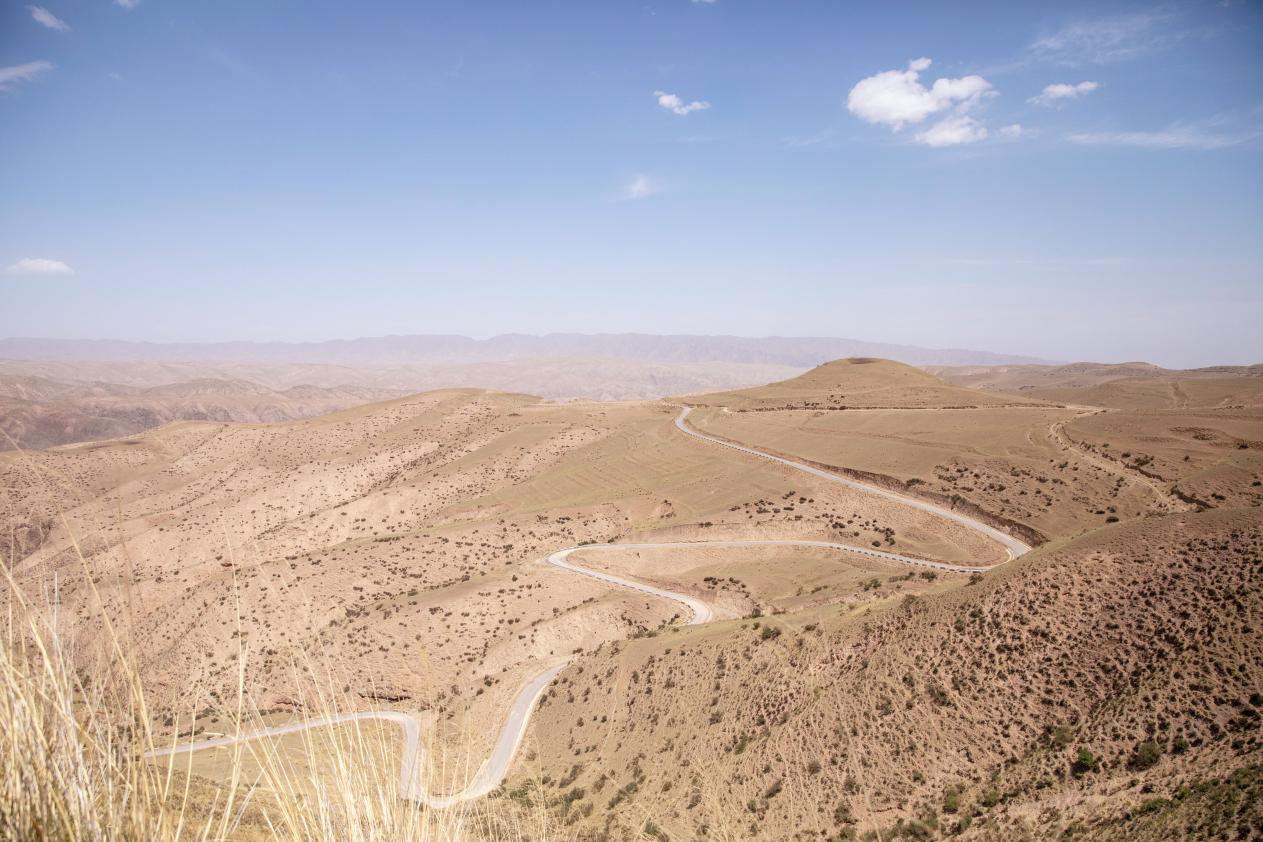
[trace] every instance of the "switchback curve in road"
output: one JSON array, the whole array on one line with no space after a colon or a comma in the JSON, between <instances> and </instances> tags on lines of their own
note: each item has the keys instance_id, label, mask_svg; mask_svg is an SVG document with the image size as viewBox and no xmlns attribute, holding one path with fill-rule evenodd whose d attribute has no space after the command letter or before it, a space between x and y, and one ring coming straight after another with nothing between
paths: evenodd
<instances>
[{"instance_id":1,"label":"switchback curve in road","mask_svg":"<svg viewBox=\"0 0 1263 842\"><path fill-rule=\"evenodd\" d=\"M413 714L399 711L366 711L332 715L257 730L245 734L174 745L146 753L145 757L153 759L352 722L383 721L398 725L404 735L399 776L400 796L431 808L442 809L483 797L501 785L523 740L534 708L552 681L565 667L569 660L556 661L530 677L514 698L491 753L464 788L451 794L431 794L422 773L421 720ZM640 581L586 568L569 561L570 554L582 551L664 549L684 547L803 546L842 551L895 562L957 572L982 572L990 568L940 562L835 542L787 539L735 539L710 541L587 544L556 550L544 560L550 565L575 574L679 603L691 611L687 624L704 624L714 619L714 609L698 597L663 589ZM784 465L817 477L879 495L957 522L1000 543L1013 558L1029 551L1030 547L1013 537L958 512L798 462L704 434L685 423L692 408L684 406L675 420L675 426L694 438Z\"/></svg>"}]
</instances>

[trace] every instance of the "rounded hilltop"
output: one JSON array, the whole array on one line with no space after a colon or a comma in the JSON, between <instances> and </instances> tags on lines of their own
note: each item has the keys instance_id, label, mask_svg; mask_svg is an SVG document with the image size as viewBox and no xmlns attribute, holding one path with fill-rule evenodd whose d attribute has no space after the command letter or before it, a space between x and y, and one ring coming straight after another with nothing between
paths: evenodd
<instances>
[{"instance_id":1,"label":"rounded hilltop","mask_svg":"<svg viewBox=\"0 0 1263 842\"><path fill-rule=\"evenodd\" d=\"M759 387L683 397L682 402L699 406L723 406L735 411L764 411L782 409L812 409L825 410L891 408L967 408L1040 403L1021 397L989 393L951 384L922 369L892 360L868 357L853 357L826 362L796 377Z\"/></svg>"}]
</instances>

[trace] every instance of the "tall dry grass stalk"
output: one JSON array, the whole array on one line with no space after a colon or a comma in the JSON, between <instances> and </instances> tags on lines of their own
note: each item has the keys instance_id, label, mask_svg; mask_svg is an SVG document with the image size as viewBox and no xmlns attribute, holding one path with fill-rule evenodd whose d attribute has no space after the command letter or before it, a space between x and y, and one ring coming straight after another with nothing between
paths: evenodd
<instances>
[{"instance_id":1,"label":"tall dry grass stalk","mask_svg":"<svg viewBox=\"0 0 1263 842\"><path fill-rule=\"evenodd\" d=\"M108 616L99 618L108 657L101 668L88 668L76 657L71 630L61 627L54 586L35 600L19 586L8 565L0 565L7 607L0 654L0 839L40 842L91 840L140 840L157 842L230 840L455 842L459 840L564 840L569 834L556 827L545 804L538 798L494 798L433 811L399 797L400 747L388 729L361 722L304 730L283 746L275 739L246 740L216 751L225 773L210 779L194 776L194 753L184 752L146 760L145 753L173 745L174 736L157 743L145 689L122 635ZM240 653L236 698L212 708L224 732L243 736L266 726L248 691L245 652ZM305 662L293 665L306 687L304 718L329 718L339 713L331 677ZM206 698L195 685L182 692L192 724Z\"/></svg>"}]
</instances>

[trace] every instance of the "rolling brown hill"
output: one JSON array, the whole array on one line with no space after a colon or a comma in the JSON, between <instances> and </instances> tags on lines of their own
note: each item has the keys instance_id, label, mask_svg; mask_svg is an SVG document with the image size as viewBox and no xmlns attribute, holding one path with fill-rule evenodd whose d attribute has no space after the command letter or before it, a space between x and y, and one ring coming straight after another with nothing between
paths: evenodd
<instances>
[{"instance_id":1,"label":"rolling brown hill","mask_svg":"<svg viewBox=\"0 0 1263 842\"><path fill-rule=\"evenodd\" d=\"M313 659L330 672L339 709L401 708L423 718L440 785L457 786L490 750L491 731L525 678L541 665L571 659L542 700L513 773L491 801L548 813L560 839L1214 839L1262 835L1263 537L1257 411L1219 410L1179 433L1157 412L1150 427L1130 427L1135 413L1073 409L956 387L897 363L842 361L766 389L692 397L696 429L944 499L1042 532L1044 545L1015 561L976 533L931 513L682 434L674 407L660 402L547 402L525 395L465 389L432 392L271 425L187 420L124 439L0 456L0 504L7 564L24 590L41 594L55 578L58 617L85 675L108 666L101 616L125 626L161 733L222 730L240 678L272 723L302 718L309 692L293 664ZM722 538L836 541L991 568L981 575L930 570L850 552L790 547L692 547L575 554L577 562L707 601L716 621L682 627L679 604L567 574L540 561L554 549L591 542L708 541ZM213 783L229 778L224 754L196 753L192 773ZM819 406L832 394L866 396L875 407L856 412ZM1188 503L1173 493L1211 479L1223 497ZM173 390L181 400L209 400L223 385L198 383ZM302 756L301 740L277 748Z\"/></svg>"},{"instance_id":2,"label":"rolling brown hill","mask_svg":"<svg viewBox=\"0 0 1263 842\"><path fill-rule=\"evenodd\" d=\"M0 448L43 448L81 441L123 437L176 420L207 420L257 423L291 420L313 416L397 395L389 390L352 386L325 388L301 385L278 391L244 380L203 379L144 388L100 382L66 382L31 376L0 376Z\"/></svg>"},{"instance_id":3,"label":"rolling brown hill","mask_svg":"<svg viewBox=\"0 0 1263 842\"><path fill-rule=\"evenodd\" d=\"M675 393L740 387L799 374L803 368L772 363L735 363L711 361L655 361L585 357L555 357L521 360L357 366L316 363L228 362L172 362L140 360L0 360L0 376L34 376L58 381L93 382L140 387L152 387L205 379L249 381L279 392L308 385L324 388L359 388L375 390L380 394L408 394L444 388L481 388L533 394L550 399L592 399L607 400L652 399Z\"/></svg>"},{"instance_id":4,"label":"rolling brown hill","mask_svg":"<svg viewBox=\"0 0 1263 842\"><path fill-rule=\"evenodd\" d=\"M858 357L828 362L794 378L748 389L688 396L680 399L697 406L725 406L734 411L764 411L788 409L906 408L953 408L1033 404L1038 402L1028 398L993 394L953 385L923 370L889 360Z\"/></svg>"},{"instance_id":5,"label":"rolling brown hill","mask_svg":"<svg viewBox=\"0 0 1263 842\"><path fill-rule=\"evenodd\" d=\"M608 646L568 673L542 708L537 740L573 748L568 754L539 751L539 774L558 802L617 821L644 815L671 838L1061 839L1250 839L1263 832L1262 660L1263 515L1254 509L1146 519L1035 553L952 592L902 596L883 610L853 613L816 608Z\"/></svg>"},{"instance_id":6,"label":"rolling brown hill","mask_svg":"<svg viewBox=\"0 0 1263 842\"><path fill-rule=\"evenodd\" d=\"M1241 366L1220 366L1186 370L1173 370L1139 362L1118 364L1077 363L1059 366L1027 365L946 367L932 366L926 369L954 384L982 390L1013 393L1055 402L1100 406L1121 409L1170 409L1256 407L1263 404L1263 365Z\"/></svg>"}]
</instances>

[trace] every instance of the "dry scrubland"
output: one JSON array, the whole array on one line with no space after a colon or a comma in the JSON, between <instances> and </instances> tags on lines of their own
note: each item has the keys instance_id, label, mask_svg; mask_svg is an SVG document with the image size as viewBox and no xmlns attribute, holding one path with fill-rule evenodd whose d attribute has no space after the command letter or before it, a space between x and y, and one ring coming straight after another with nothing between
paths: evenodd
<instances>
[{"instance_id":1,"label":"dry scrubland","mask_svg":"<svg viewBox=\"0 0 1263 842\"><path fill-rule=\"evenodd\" d=\"M1045 400L1085 404L1122 409L1180 409L1192 407L1258 407L1263 404L1263 364L1248 366L1223 366L1186 370L1171 370L1145 363L1101 364L1092 363L1076 363L1067 365L951 366L929 366L928 371L956 385L998 393L1014 393Z\"/></svg>"},{"instance_id":2,"label":"dry scrubland","mask_svg":"<svg viewBox=\"0 0 1263 842\"><path fill-rule=\"evenodd\" d=\"M550 399L580 398L602 400L653 399L674 393L738 387L789 377L802 371L804 366L760 362L662 361L557 355L536 359L391 365L258 362L169 362L138 360L76 360L0 359L0 430L22 448L43 448L77 441L127 436L175 420L267 422L301 419L357 405L436 389L466 387L528 393ZM0 449L9 449L9 443L0 434Z\"/></svg>"},{"instance_id":3,"label":"dry scrubland","mask_svg":"<svg viewBox=\"0 0 1263 842\"><path fill-rule=\"evenodd\" d=\"M687 548L574 554L575 562L699 597L716 607L717 622L684 628L679 605L543 566L548 551L585 542L799 537L879 547L914 556L987 565L1005 560L999 548L951 521L681 435L669 405L645 402L550 404L522 395L451 389L279 425L175 423L131 439L0 456L8 563L15 583L41 609L53 603L76 669L95 688L125 651L148 698L140 717L159 745L178 733L231 731L238 699L273 723L324 711L388 707L421 715L436 789L459 787L486 754L511 697L541 665L572 659L541 701L510 779L458 827L403 838L673 838L1087 839L1256 838L1262 835L1259 725L1263 715L1261 417L1251 406L1110 409L950 385L919 370L884 361L848 360L771 387L688 398L699 430L835 467L986 516L1043 546L982 576L925 571L848 553L788 548ZM295 736L269 742L264 761L212 749L191 756L195 802L207 812L208 793L260 786L230 836L267 837L266 820L284 814L275 764L317 769L303 798L370 792L384 804L397 766L389 763L374 788L349 781L332 756L380 773L397 737L375 726L358 733L369 747L343 753ZM115 652L106 617L121 631Z\"/></svg>"},{"instance_id":4,"label":"dry scrubland","mask_svg":"<svg viewBox=\"0 0 1263 842\"><path fill-rule=\"evenodd\" d=\"M953 385L923 370L888 360L865 358L854 358L827 363L797 377L759 387L728 392L688 396L685 400L692 405L727 407L736 411L770 411L790 409L844 410L849 409L1000 406L1038 404L1040 402L1013 395L987 393Z\"/></svg>"},{"instance_id":5,"label":"dry scrubland","mask_svg":"<svg viewBox=\"0 0 1263 842\"><path fill-rule=\"evenodd\" d=\"M37 376L4 374L5 370L24 366L0 362L0 450L45 448L69 443L128 436L176 420L202 420L248 422L273 422L304 418L401 395L400 390L342 385L330 389L298 384L278 391L241 379L204 378L142 387L127 384L76 379L58 380ZM81 378L87 371L74 371Z\"/></svg>"}]
</instances>

